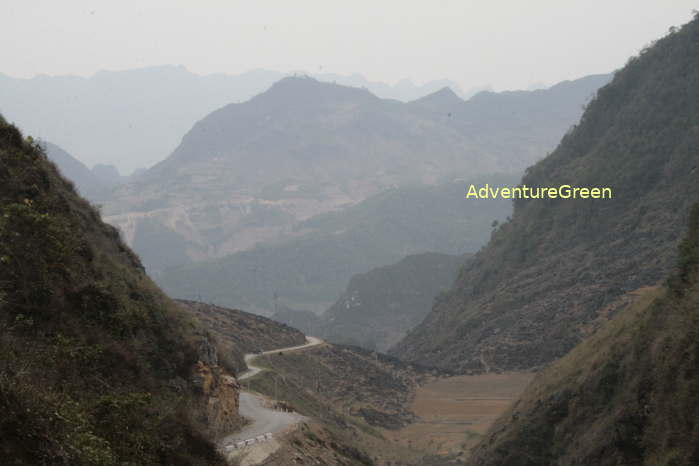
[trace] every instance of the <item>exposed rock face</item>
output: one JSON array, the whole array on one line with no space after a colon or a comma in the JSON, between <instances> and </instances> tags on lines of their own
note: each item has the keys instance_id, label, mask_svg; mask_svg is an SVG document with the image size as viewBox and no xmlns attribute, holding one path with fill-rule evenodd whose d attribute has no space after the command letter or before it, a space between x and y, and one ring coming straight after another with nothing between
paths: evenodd
<instances>
[{"instance_id":1,"label":"exposed rock face","mask_svg":"<svg viewBox=\"0 0 699 466\"><path fill-rule=\"evenodd\" d=\"M231 433L242 425L242 421L238 413L239 399L239 386L235 378L227 374L218 366L212 367L199 362L193 370L193 383L198 387L203 398L203 410L200 419L215 438Z\"/></svg>"},{"instance_id":2,"label":"exposed rock face","mask_svg":"<svg viewBox=\"0 0 699 466\"><path fill-rule=\"evenodd\" d=\"M202 340L199 349L199 360L193 369L191 380L200 398L200 408L198 412L197 421L204 425L207 431L215 438L231 433L242 425L242 420L238 413L240 386L235 378L218 365L218 358L216 348L207 340Z\"/></svg>"}]
</instances>

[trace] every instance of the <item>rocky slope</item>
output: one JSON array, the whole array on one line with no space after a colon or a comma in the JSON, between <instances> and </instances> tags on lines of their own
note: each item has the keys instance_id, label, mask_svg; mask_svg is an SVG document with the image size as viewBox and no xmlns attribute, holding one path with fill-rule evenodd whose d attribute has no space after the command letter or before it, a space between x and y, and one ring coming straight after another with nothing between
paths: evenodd
<instances>
[{"instance_id":1,"label":"rocky slope","mask_svg":"<svg viewBox=\"0 0 699 466\"><path fill-rule=\"evenodd\" d=\"M352 278L345 292L321 317L314 325L315 334L337 343L352 344L384 352L404 337L407 332L421 322L430 310L436 296L450 287L456 277L456 273L466 259L461 256L453 256L435 253L424 253L410 256L394 264L377 268L365 273L356 275Z\"/></svg>"},{"instance_id":2,"label":"rocky slope","mask_svg":"<svg viewBox=\"0 0 699 466\"><path fill-rule=\"evenodd\" d=\"M699 110L699 22L695 21L662 39L629 62L588 106L578 126L568 133L550 156L528 169L521 183L530 187L556 187L562 185L611 187L613 199L520 199L515 202L513 218L494 233L488 246L464 265L451 292L441 297L423 323L392 350L394 354L411 361L451 368L462 372L536 367L563 355L610 314L624 306L628 292L655 283L671 271L676 261L676 245L681 237L689 206L699 198L698 168Z\"/></svg>"},{"instance_id":3,"label":"rocky slope","mask_svg":"<svg viewBox=\"0 0 699 466\"><path fill-rule=\"evenodd\" d=\"M694 207L688 235L680 247L678 272L669 280L666 288L644 291L634 305L622 311L600 331L541 373L518 402L498 422L480 444L469 464L506 466L523 465L566 465L593 464L602 466L623 465L691 465L699 463L699 402L697 398L699 391L699 225L699 204Z\"/></svg>"},{"instance_id":4,"label":"rocky slope","mask_svg":"<svg viewBox=\"0 0 699 466\"><path fill-rule=\"evenodd\" d=\"M223 464L211 442L219 432L239 426L236 382L215 359L215 345L203 328L184 314L151 283L137 257L124 245L115 229L101 222L99 213L75 193L71 184L61 177L37 144L0 118L0 318L0 456L5 464L101 465L134 464Z\"/></svg>"}]
</instances>

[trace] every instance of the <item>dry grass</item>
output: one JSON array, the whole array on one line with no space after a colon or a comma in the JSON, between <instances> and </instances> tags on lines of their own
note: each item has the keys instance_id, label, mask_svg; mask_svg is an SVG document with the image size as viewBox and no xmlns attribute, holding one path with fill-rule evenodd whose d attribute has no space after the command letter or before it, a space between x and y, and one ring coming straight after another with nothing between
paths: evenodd
<instances>
[{"instance_id":1,"label":"dry grass","mask_svg":"<svg viewBox=\"0 0 699 466\"><path fill-rule=\"evenodd\" d=\"M461 376L438 380L419 388L412 403L412 410L419 417L418 421L396 432L388 432L384 435L395 442L415 449L437 454L453 454L469 449L481 435L485 433L499 415L503 413L521 393L533 377L533 373L507 373L505 374L490 374L471 376Z\"/></svg>"}]
</instances>

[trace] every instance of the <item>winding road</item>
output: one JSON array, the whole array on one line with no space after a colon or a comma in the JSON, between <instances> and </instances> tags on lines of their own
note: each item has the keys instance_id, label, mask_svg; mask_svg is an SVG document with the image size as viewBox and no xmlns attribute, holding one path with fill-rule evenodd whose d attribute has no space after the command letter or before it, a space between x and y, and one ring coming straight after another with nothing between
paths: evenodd
<instances>
[{"instance_id":1,"label":"winding road","mask_svg":"<svg viewBox=\"0 0 699 466\"><path fill-rule=\"evenodd\" d=\"M240 431L225 437L221 443L224 448L229 445L269 433L276 434L290 426L307 419L298 413L290 413L274 410L264 406L266 400L260 395L241 390L239 412L242 416L253 422L246 426ZM288 352L304 350L325 343L316 337L306 336L307 343L297 346L272 350L256 354L245 354L245 361L249 369L238 377L239 381L250 378L266 369L255 365L254 360L259 356L281 352Z\"/></svg>"}]
</instances>

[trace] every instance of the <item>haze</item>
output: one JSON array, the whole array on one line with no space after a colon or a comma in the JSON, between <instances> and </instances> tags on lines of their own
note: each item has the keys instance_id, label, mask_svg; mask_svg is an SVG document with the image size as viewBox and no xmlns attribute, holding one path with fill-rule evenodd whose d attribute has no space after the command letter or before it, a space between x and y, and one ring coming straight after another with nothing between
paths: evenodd
<instances>
[{"instance_id":1,"label":"haze","mask_svg":"<svg viewBox=\"0 0 699 466\"><path fill-rule=\"evenodd\" d=\"M280 1L247 2L209 1L206 8L192 1L154 0L149 2L27 1L5 5L0 24L2 73L15 77L31 77L38 74L88 76L100 70L118 70L162 64L180 64L197 73L240 73L257 68L286 72L301 70L311 73L362 73L370 79L392 83L405 78L418 82L448 78L466 89L487 84L498 90L525 88L617 69L643 45L664 34L669 26L687 22L696 3L689 0L662 1L565 1L543 0L526 2L444 1L435 2L353 1L340 8L337 2L317 1L288 2Z\"/></svg>"}]
</instances>

